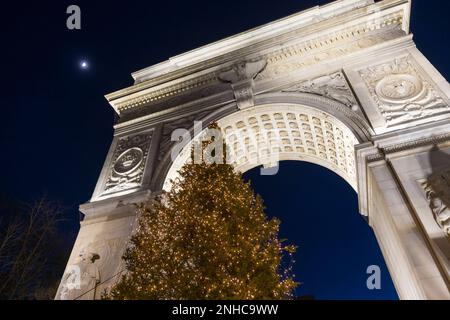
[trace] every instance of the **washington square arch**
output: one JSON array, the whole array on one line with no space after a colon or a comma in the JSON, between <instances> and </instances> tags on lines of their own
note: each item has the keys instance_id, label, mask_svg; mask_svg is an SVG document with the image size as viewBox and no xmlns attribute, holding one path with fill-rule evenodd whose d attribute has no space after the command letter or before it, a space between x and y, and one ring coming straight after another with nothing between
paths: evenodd
<instances>
[{"instance_id":1,"label":"washington square arch","mask_svg":"<svg viewBox=\"0 0 450 320\"><path fill-rule=\"evenodd\" d=\"M91 200L79 207L85 216L55 299L97 299L114 284L123 267L121 257L136 223L136 205L168 189L179 168L187 161L187 146L174 160L171 152L176 143L171 137L175 129L186 129L194 134L194 121L202 121L203 129L213 122L218 122L227 140L239 135L229 146L237 170L243 172L261 165L267 168L273 166L270 155L276 151L280 160L295 160L312 162L334 171L349 183L358 194L359 210L373 229L400 299L450 299L450 85L415 46L410 29L411 0L340 0L321 7L316 7L172 58L164 62L133 73L134 85L105 96L117 114L114 137ZM80 287L69 286L74 268L83 268ZM262 149L267 157L257 156Z\"/></svg>"}]
</instances>

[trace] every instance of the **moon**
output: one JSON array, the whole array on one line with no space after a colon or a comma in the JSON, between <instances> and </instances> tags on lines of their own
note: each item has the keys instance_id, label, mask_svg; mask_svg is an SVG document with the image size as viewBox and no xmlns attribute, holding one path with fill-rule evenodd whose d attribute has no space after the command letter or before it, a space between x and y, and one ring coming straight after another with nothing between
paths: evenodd
<instances>
[{"instance_id":1,"label":"moon","mask_svg":"<svg viewBox=\"0 0 450 320\"><path fill-rule=\"evenodd\" d=\"M81 69L85 70L89 68L89 63L85 60L81 60L79 64Z\"/></svg>"}]
</instances>

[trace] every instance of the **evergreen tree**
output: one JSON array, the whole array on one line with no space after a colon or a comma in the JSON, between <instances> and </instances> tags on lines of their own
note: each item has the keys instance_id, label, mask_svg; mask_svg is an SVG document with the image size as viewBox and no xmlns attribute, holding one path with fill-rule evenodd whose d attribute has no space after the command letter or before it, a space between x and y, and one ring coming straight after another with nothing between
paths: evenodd
<instances>
[{"instance_id":1,"label":"evergreen tree","mask_svg":"<svg viewBox=\"0 0 450 320\"><path fill-rule=\"evenodd\" d=\"M240 174L235 172L230 164L203 164L187 164L180 170L180 178L175 181L171 190L156 200L141 206L138 229L131 239L131 244L124 255L126 273L106 297L110 299L150 299L154 300L189 299L286 299L292 296L293 289L297 286L291 274L291 267L286 265L284 257L290 257L295 250L294 246L284 246L278 238L280 221L276 219L268 219L265 213L262 198L254 195L249 182L245 183Z\"/></svg>"}]
</instances>

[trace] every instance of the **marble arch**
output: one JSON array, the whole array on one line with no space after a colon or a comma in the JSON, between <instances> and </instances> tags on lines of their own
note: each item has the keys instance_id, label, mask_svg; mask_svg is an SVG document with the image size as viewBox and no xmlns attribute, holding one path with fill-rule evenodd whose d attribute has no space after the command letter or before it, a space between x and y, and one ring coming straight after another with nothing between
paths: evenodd
<instances>
[{"instance_id":1,"label":"marble arch","mask_svg":"<svg viewBox=\"0 0 450 320\"><path fill-rule=\"evenodd\" d=\"M164 62L132 73L134 84L105 96L117 115L113 139L91 199L79 207L84 217L56 298L75 297L82 299L97 298L115 282L123 269L121 255L136 224L136 204L160 194L167 180L185 160L180 156L172 163L170 154L175 142L171 141L172 131L181 128L191 130L195 121L202 120L204 125L217 120L229 138L239 129L253 130L268 141L275 141L269 145L279 151L280 159L294 159L314 162L327 167L339 174L357 190L360 211L374 231L400 299L450 299L450 84L416 47L410 28L411 0L339 0L323 6L316 7L172 58ZM239 143L232 145L238 170L244 171L257 164L271 165L271 158L250 162L262 137L253 141L244 135ZM80 288L69 287L65 279L72 278L68 273L78 267L95 271L95 281L86 278ZM80 264L80 255L84 251L97 258Z\"/></svg>"}]
</instances>

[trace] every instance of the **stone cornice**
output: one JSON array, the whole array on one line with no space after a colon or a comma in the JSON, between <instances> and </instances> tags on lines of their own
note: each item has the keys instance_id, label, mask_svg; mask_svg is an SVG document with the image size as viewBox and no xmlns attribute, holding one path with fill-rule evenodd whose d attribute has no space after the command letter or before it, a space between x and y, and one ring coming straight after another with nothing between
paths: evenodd
<instances>
[{"instance_id":1,"label":"stone cornice","mask_svg":"<svg viewBox=\"0 0 450 320\"><path fill-rule=\"evenodd\" d=\"M170 72L108 95L106 97L117 113L137 107L146 105L162 99L182 94L187 91L208 86L218 82L218 74L225 68L229 68L238 56L245 56L249 58L264 57L269 59L268 64L317 51L318 47L322 51L336 47L338 42L361 39L364 35L385 30L392 30L393 26L403 30L405 35L409 30L409 8L410 4L408 0L386 0L333 17L329 17L314 24L281 34L274 39L272 34L271 41L255 43L249 40L247 47L206 60L198 65L190 65ZM317 63L322 62L319 58Z\"/></svg>"},{"instance_id":2,"label":"stone cornice","mask_svg":"<svg viewBox=\"0 0 450 320\"><path fill-rule=\"evenodd\" d=\"M306 28L321 21L326 20L369 5L373 4L373 0L342 0L321 6L317 6L253 29L241 33L173 57L166 61L150 67L138 71L131 74L137 83L156 78L164 74L197 64L240 49L246 48L251 44L262 42L270 38L278 37L294 30Z\"/></svg>"},{"instance_id":3,"label":"stone cornice","mask_svg":"<svg viewBox=\"0 0 450 320\"><path fill-rule=\"evenodd\" d=\"M367 156L368 163L383 160L385 160L388 155L422 147L433 146L440 144L445 143L450 141L450 133L446 133L437 135L420 139L407 141L396 144L389 145L378 149L382 151L374 153Z\"/></svg>"},{"instance_id":4,"label":"stone cornice","mask_svg":"<svg viewBox=\"0 0 450 320\"><path fill-rule=\"evenodd\" d=\"M146 126L163 121L167 121L177 116L191 113L203 108L213 109L228 104L233 103L233 94L231 86L228 90L222 90L215 94L206 96L200 99L188 99L169 106L160 103L157 110L152 104L152 110L148 110L145 106L132 111L131 116L127 119L123 116L121 121L115 124L116 134L133 131L134 126L139 127L145 124ZM293 82L303 81L311 77L315 77L322 74L317 72L318 68L310 67L294 71L290 73L290 77L277 79L275 86L267 81L260 81L256 82L255 93L255 99L267 93L280 93ZM412 41L412 34L404 37L392 40L377 46L375 54L380 56L388 53L392 51L402 50L414 44ZM343 57L342 62L346 65L352 61L352 63L364 60L366 50L361 50L360 52ZM344 114L350 110L343 110ZM373 134L372 130L368 129L371 134Z\"/></svg>"}]
</instances>

